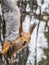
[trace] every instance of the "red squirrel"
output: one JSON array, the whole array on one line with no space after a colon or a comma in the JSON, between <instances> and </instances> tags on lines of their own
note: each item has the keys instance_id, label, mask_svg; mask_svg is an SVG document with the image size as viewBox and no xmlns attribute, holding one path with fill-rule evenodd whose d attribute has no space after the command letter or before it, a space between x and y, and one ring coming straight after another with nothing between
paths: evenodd
<instances>
[{"instance_id":1,"label":"red squirrel","mask_svg":"<svg viewBox=\"0 0 49 65\"><path fill-rule=\"evenodd\" d=\"M25 46L29 44L30 40L30 37L36 25L34 23L32 26L31 25L28 33L23 31L23 29L20 35L15 39L17 40L11 41L4 41L3 44L3 48L1 52L0 50L0 54L4 55L8 55L7 56L10 60L11 63L13 63L13 58L14 54L16 54L19 50L24 48Z\"/></svg>"}]
</instances>

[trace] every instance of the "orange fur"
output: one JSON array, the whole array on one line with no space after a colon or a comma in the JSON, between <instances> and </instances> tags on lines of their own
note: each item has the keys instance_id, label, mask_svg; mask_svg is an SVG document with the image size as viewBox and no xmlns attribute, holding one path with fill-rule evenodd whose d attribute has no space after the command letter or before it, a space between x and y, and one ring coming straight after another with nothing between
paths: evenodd
<instances>
[{"instance_id":1,"label":"orange fur","mask_svg":"<svg viewBox=\"0 0 49 65\"><path fill-rule=\"evenodd\" d=\"M11 62L13 62L13 57L16 52L17 54L17 50L18 52L19 50L24 48L26 44L27 46L28 42L29 44L30 38L32 31L30 32L31 31L27 32L29 33L23 32L21 34L16 40L12 41L5 41L3 44L3 48L1 52L0 50L0 53L4 55L8 54L8 51L10 51L9 57L10 55L9 59L10 57ZM32 30L34 29L32 28L31 28ZM11 52L10 50L11 47Z\"/></svg>"},{"instance_id":2,"label":"orange fur","mask_svg":"<svg viewBox=\"0 0 49 65\"><path fill-rule=\"evenodd\" d=\"M30 38L30 34L28 33L23 32L21 37L20 35L15 41L5 41L3 45L3 50L1 51L0 52L1 53L4 55L6 55L10 47L12 48L13 46L14 50L12 49L10 58L12 63L14 61L12 60L15 53L17 53L17 51L18 51L23 48L24 48L24 47L28 42L29 44ZM25 42L26 42L26 43L25 44Z\"/></svg>"}]
</instances>

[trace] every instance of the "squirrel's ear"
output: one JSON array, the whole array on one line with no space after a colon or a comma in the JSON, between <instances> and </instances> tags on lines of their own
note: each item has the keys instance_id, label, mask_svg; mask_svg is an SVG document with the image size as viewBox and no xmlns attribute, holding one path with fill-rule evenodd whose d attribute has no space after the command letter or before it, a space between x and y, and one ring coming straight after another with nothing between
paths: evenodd
<instances>
[{"instance_id":1,"label":"squirrel's ear","mask_svg":"<svg viewBox=\"0 0 49 65\"><path fill-rule=\"evenodd\" d=\"M31 23L29 30L30 35L31 35L33 31L36 26L36 23L32 24Z\"/></svg>"},{"instance_id":2,"label":"squirrel's ear","mask_svg":"<svg viewBox=\"0 0 49 65\"><path fill-rule=\"evenodd\" d=\"M20 26L19 30L19 34L21 34L23 30L22 31L22 26Z\"/></svg>"},{"instance_id":3,"label":"squirrel's ear","mask_svg":"<svg viewBox=\"0 0 49 65\"><path fill-rule=\"evenodd\" d=\"M20 22L19 33L20 35L22 33L23 29L22 23L23 24L22 20L22 16L21 15Z\"/></svg>"}]
</instances>

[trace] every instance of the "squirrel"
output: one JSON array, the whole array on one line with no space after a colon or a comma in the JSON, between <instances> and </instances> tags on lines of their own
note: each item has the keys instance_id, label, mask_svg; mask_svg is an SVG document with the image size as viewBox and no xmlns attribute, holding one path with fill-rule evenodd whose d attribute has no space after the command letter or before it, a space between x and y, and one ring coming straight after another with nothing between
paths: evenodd
<instances>
[{"instance_id":1,"label":"squirrel","mask_svg":"<svg viewBox=\"0 0 49 65\"><path fill-rule=\"evenodd\" d=\"M1 52L0 50L0 54L5 55L3 56L7 56L7 58L9 58L11 63L14 63L13 58L14 54L15 54L19 51L23 49L25 46L29 44L31 37L31 35L36 25L35 23L31 26L30 27L29 32L25 32L22 30L21 34L15 39L17 40L11 41L4 41L3 44L3 48Z\"/></svg>"}]
</instances>

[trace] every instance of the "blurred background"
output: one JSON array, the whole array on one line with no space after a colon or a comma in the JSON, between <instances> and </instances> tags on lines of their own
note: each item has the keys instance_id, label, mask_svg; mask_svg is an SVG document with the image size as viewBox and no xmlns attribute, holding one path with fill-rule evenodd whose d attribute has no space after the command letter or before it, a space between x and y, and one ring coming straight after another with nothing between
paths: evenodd
<instances>
[{"instance_id":1,"label":"blurred background","mask_svg":"<svg viewBox=\"0 0 49 65\"><path fill-rule=\"evenodd\" d=\"M21 17L23 24L24 30L27 31L28 31L29 24L32 23L30 24L37 23L37 25L33 32L31 36L30 44L27 46L20 52L16 54L16 58L14 58L15 62L15 64L13 65L49 65L49 0L17 0L19 8L20 8L21 15L22 19ZM1 8L2 10L1 5L1 1L0 4L0 51L2 47L1 44L2 46L2 42L4 39L4 34L6 33L3 33L3 26L5 26L5 24L3 24L3 22L1 18L2 14ZM6 62L5 63L6 65Z\"/></svg>"}]
</instances>

